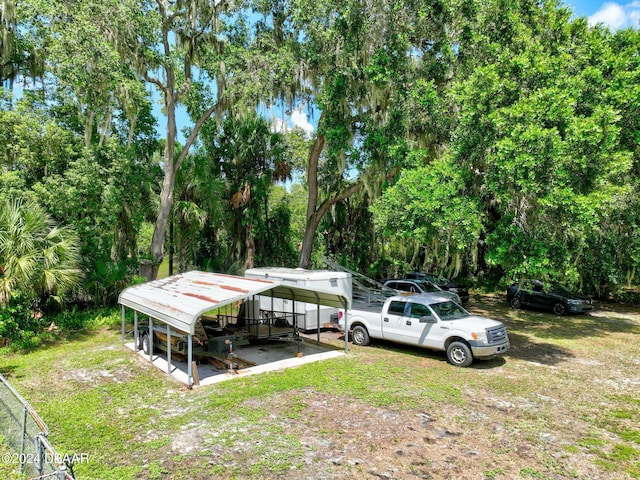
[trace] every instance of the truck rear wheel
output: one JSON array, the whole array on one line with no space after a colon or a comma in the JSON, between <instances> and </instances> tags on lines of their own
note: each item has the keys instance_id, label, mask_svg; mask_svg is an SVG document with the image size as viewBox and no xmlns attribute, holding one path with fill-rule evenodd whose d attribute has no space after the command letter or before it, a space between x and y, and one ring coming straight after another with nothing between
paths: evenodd
<instances>
[{"instance_id":1,"label":"truck rear wheel","mask_svg":"<svg viewBox=\"0 0 640 480\"><path fill-rule=\"evenodd\" d=\"M354 344L364 346L369 345L370 339L368 332L364 326L358 325L352 329L352 339Z\"/></svg>"},{"instance_id":2,"label":"truck rear wheel","mask_svg":"<svg viewBox=\"0 0 640 480\"><path fill-rule=\"evenodd\" d=\"M473 356L469 347L467 344L459 341L454 341L448 346L446 351L448 360L452 365L462 367L466 367L470 365L473 360Z\"/></svg>"}]
</instances>

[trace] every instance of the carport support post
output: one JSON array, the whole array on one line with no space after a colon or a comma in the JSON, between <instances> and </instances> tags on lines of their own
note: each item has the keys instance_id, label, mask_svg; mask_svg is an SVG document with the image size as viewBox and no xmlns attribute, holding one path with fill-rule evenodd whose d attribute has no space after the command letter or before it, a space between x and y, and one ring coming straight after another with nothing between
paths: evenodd
<instances>
[{"instance_id":1,"label":"carport support post","mask_svg":"<svg viewBox=\"0 0 640 480\"><path fill-rule=\"evenodd\" d=\"M171 330L170 325L167 324L167 372L170 376L172 370L171 365Z\"/></svg>"},{"instance_id":2,"label":"carport support post","mask_svg":"<svg viewBox=\"0 0 640 480\"><path fill-rule=\"evenodd\" d=\"M125 342L125 307L123 304L121 307L121 319L122 323L121 330L121 339L123 346Z\"/></svg>"},{"instance_id":3,"label":"carport support post","mask_svg":"<svg viewBox=\"0 0 640 480\"><path fill-rule=\"evenodd\" d=\"M349 348L348 347L348 334L349 330L348 321L348 304L343 298L343 304L345 311L345 327L344 331L345 337L345 353L348 353Z\"/></svg>"},{"instance_id":4,"label":"carport support post","mask_svg":"<svg viewBox=\"0 0 640 480\"><path fill-rule=\"evenodd\" d=\"M137 313L138 313L135 309L134 312L134 352L138 351L139 342L138 321L138 317Z\"/></svg>"},{"instance_id":5,"label":"carport support post","mask_svg":"<svg viewBox=\"0 0 640 480\"><path fill-rule=\"evenodd\" d=\"M190 388L193 384L192 358L192 345L193 335L189 333L188 338L188 358L187 365L188 381L188 385Z\"/></svg>"},{"instance_id":6,"label":"carport support post","mask_svg":"<svg viewBox=\"0 0 640 480\"><path fill-rule=\"evenodd\" d=\"M317 343L319 346L320 342L320 333L321 335L320 328L320 304L318 303L316 304L317 314Z\"/></svg>"},{"instance_id":7,"label":"carport support post","mask_svg":"<svg viewBox=\"0 0 640 480\"><path fill-rule=\"evenodd\" d=\"M151 317L149 317L149 330L148 334L149 354L149 360L152 364L153 362L153 321Z\"/></svg>"}]
</instances>

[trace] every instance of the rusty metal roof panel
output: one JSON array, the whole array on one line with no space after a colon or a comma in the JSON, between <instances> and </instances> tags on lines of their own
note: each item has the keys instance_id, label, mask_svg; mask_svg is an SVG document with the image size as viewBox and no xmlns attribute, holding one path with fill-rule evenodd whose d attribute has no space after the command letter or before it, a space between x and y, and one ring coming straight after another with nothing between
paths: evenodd
<instances>
[{"instance_id":1,"label":"rusty metal roof panel","mask_svg":"<svg viewBox=\"0 0 640 480\"><path fill-rule=\"evenodd\" d=\"M122 291L119 297L119 303L123 305L162 321L184 332L193 334L196 320L205 312L243 299L274 288L278 283L262 279L254 279L229 275L196 271L192 271L130 287Z\"/></svg>"},{"instance_id":2,"label":"rusty metal roof panel","mask_svg":"<svg viewBox=\"0 0 640 480\"><path fill-rule=\"evenodd\" d=\"M162 321L183 332L194 334L196 321L206 312L259 294L324 305L347 308L352 299L339 294L291 285L285 285L280 281L273 281L262 278L253 278L198 271L192 271L141 284L132 286L122 291L119 297L119 303L151 317Z\"/></svg>"}]
</instances>

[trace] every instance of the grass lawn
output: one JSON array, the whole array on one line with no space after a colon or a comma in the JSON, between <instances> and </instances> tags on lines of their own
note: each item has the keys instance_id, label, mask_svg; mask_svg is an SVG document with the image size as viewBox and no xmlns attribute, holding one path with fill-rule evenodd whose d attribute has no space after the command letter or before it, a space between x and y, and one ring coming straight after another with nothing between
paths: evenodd
<instances>
[{"instance_id":1,"label":"grass lawn","mask_svg":"<svg viewBox=\"0 0 640 480\"><path fill-rule=\"evenodd\" d=\"M379 342L367 347L350 346L350 355L278 372L241 378L212 386L189 390L120 345L119 312L102 328L66 336L34 352L22 354L0 349L0 370L39 413L51 430L49 439L60 454L87 454L89 460L74 467L78 479L337 479L341 478L438 479L640 479L640 312L619 306L606 305L590 315L558 317L546 313L509 309L501 296L473 295L468 307L470 311L505 321L513 347L507 355L463 369L450 366L442 353ZM0 464L0 474L12 478L11 466ZM336 334L326 340L343 345ZM0 454L7 450L0 440Z\"/></svg>"}]
</instances>

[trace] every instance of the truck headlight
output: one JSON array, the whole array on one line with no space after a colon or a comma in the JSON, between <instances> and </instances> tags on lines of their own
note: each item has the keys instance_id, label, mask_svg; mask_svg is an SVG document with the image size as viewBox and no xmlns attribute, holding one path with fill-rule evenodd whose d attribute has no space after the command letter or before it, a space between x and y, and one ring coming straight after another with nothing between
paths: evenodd
<instances>
[{"instance_id":1,"label":"truck headlight","mask_svg":"<svg viewBox=\"0 0 640 480\"><path fill-rule=\"evenodd\" d=\"M482 331L480 332L473 332L471 335L474 340L480 343L488 343L488 339L487 336L486 331Z\"/></svg>"}]
</instances>

